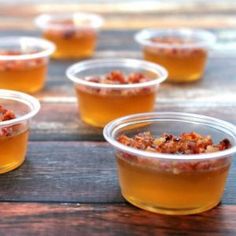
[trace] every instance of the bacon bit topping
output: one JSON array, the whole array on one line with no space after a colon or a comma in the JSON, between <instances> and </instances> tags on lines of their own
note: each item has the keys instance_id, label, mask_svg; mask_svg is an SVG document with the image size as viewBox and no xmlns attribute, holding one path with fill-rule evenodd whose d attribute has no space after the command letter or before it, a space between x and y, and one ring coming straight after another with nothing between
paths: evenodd
<instances>
[{"instance_id":1,"label":"bacon bit topping","mask_svg":"<svg viewBox=\"0 0 236 236\"><path fill-rule=\"evenodd\" d=\"M11 111L6 109L2 106L0 104L0 122L10 120L16 118L15 114ZM6 127L1 129L0 130L0 137L5 136L10 136L13 131L12 127Z\"/></svg>"},{"instance_id":2,"label":"bacon bit topping","mask_svg":"<svg viewBox=\"0 0 236 236\"><path fill-rule=\"evenodd\" d=\"M63 34L63 38L66 39L70 39L74 37L76 33L75 30L71 29L67 29L69 30L65 30Z\"/></svg>"},{"instance_id":3,"label":"bacon bit topping","mask_svg":"<svg viewBox=\"0 0 236 236\"><path fill-rule=\"evenodd\" d=\"M152 53L154 53L160 55L166 55L176 57L190 56L207 55L207 51L204 48L200 47L193 47L185 48L177 47L186 44L191 44L191 42L194 46L195 41L188 39L182 39L177 37L173 37L167 36L165 37L155 37L150 39L151 42L156 43L165 44L170 46L168 47L148 47L146 48L147 52Z\"/></svg>"},{"instance_id":4,"label":"bacon bit topping","mask_svg":"<svg viewBox=\"0 0 236 236\"><path fill-rule=\"evenodd\" d=\"M54 19L49 21L49 25L55 25L72 26L76 27L79 26L89 26L87 25L91 24L91 20L87 19L71 19L67 18L69 19Z\"/></svg>"},{"instance_id":5,"label":"bacon bit topping","mask_svg":"<svg viewBox=\"0 0 236 236\"><path fill-rule=\"evenodd\" d=\"M50 20L49 24L56 25L62 25L69 26L67 25L71 26L74 26L75 25L73 20L71 19L55 19L57 20L53 19L55 20Z\"/></svg>"},{"instance_id":6,"label":"bacon bit topping","mask_svg":"<svg viewBox=\"0 0 236 236\"><path fill-rule=\"evenodd\" d=\"M25 69L38 67L43 65L46 64L46 59L44 58L35 58L37 59L19 60L1 60L0 63L0 71L4 71L19 70ZM3 56L17 56L31 54L37 53L38 51L33 50L31 51L24 52L16 51L0 51L0 55Z\"/></svg>"},{"instance_id":7,"label":"bacon bit topping","mask_svg":"<svg viewBox=\"0 0 236 236\"><path fill-rule=\"evenodd\" d=\"M3 55L6 56L4 55L9 56L16 56L20 55L33 54L40 52L36 50L31 50L29 51L24 51L26 52L22 51L0 51L0 55Z\"/></svg>"},{"instance_id":8,"label":"bacon bit topping","mask_svg":"<svg viewBox=\"0 0 236 236\"><path fill-rule=\"evenodd\" d=\"M194 43L194 41L190 40L188 40L176 37L164 36L166 37L157 37L151 38L152 43L153 42L166 44L170 44L179 45L187 43Z\"/></svg>"},{"instance_id":9,"label":"bacon bit topping","mask_svg":"<svg viewBox=\"0 0 236 236\"><path fill-rule=\"evenodd\" d=\"M58 19L56 20L52 20L48 23L52 24L52 28L54 24L55 25L63 26L62 32L61 35L59 34L61 36L65 39L70 39L74 37L75 37L76 34L75 25L74 21L71 19ZM54 32L54 29L51 29L53 30L48 32Z\"/></svg>"},{"instance_id":10,"label":"bacon bit topping","mask_svg":"<svg viewBox=\"0 0 236 236\"><path fill-rule=\"evenodd\" d=\"M13 112L6 109L2 106L0 104L0 122L3 121L10 120L16 118L15 114Z\"/></svg>"},{"instance_id":11,"label":"bacon bit topping","mask_svg":"<svg viewBox=\"0 0 236 236\"><path fill-rule=\"evenodd\" d=\"M176 154L195 154L208 153L220 151L225 150L231 147L230 141L227 139L222 140L219 144L214 144L210 136L204 136L199 134L195 132L188 133L184 133L178 136L173 136L175 135L165 133L161 135L161 137L156 138L149 132L144 132L138 134L131 138L125 135L120 135L116 140L125 145L142 150L161 153Z\"/></svg>"},{"instance_id":12,"label":"bacon bit topping","mask_svg":"<svg viewBox=\"0 0 236 236\"><path fill-rule=\"evenodd\" d=\"M221 151L227 149L231 147L230 141L226 138L217 144L213 144L213 142L210 136L204 136L194 132L180 134L179 136L175 136L171 134L164 133L159 137L155 137L149 132L143 132L131 137L124 135L120 135L116 140L127 146L150 152L162 153L175 154L194 154L209 153ZM202 171L207 171L222 168L228 167L230 164L230 157L226 157L218 159L190 160L183 160L179 161L175 160L169 160L153 158L143 158L121 151L117 153L118 157L123 159L133 164L142 166L142 167L154 169L158 171L172 172L174 174L179 174L183 172Z\"/></svg>"},{"instance_id":13,"label":"bacon bit topping","mask_svg":"<svg viewBox=\"0 0 236 236\"><path fill-rule=\"evenodd\" d=\"M57 37L60 37L66 40L73 39L71 38L92 37L96 37L96 31L89 26L91 22L90 20L86 19L56 19L54 20L50 20L49 25L50 26L45 33L48 35L53 35Z\"/></svg>"},{"instance_id":14,"label":"bacon bit topping","mask_svg":"<svg viewBox=\"0 0 236 236\"><path fill-rule=\"evenodd\" d=\"M131 73L128 75L126 75L120 71L112 71L104 76L100 76L88 77L87 80L93 82L97 83L110 84L130 84L141 83L152 80L144 75L144 74L136 72L137 73Z\"/></svg>"},{"instance_id":15,"label":"bacon bit topping","mask_svg":"<svg viewBox=\"0 0 236 236\"><path fill-rule=\"evenodd\" d=\"M85 81L86 80L94 83L101 84L124 85L131 84L143 83L152 80L152 78L147 77L143 74L139 72L129 73L131 74L126 75L120 71L111 71L111 72L102 76L91 76L85 77ZM95 94L101 96L133 96L149 94L154 94L156 91L156 86L151 86L139 88L116 89L114 88L93 88L88 86L84 86L80 85L81 86L77 86L77 91L82 91L88 93Z\"/></svg>"}]
</instances>

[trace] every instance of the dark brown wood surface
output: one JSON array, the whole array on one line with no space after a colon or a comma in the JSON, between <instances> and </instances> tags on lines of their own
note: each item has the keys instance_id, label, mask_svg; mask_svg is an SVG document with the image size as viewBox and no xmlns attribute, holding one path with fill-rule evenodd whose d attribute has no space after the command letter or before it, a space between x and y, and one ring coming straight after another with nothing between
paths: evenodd
<instances>
[{"instance_id":1,"label":"dark brown wood surface","mask_svg":"<svg viewBox=\"0 0 236 236\"><path fill-rule=\"evenodd\" d=\"M125 202L120 193L116 171L116 166L112 148L104 141L101 129L91 127L83 123L79 118L72 83L66 78L65 73L66 68L76 61L57 61L51 60L47 83L44 90L34 95L41 101L42 108L39 114L33 119L28 153L26 162L16 170L0 176L0 235L94 235L236 235L236 161L233 162L224 195L221 205L207 212L193 216L165 216L140 210ZM236 50L232 43L236 38L236 32L233 28L236 24L235 18L236 6L233 1L231 7L218 2L215 6L205 3L205 8L190 4L186 7L180 7L172 2L167 8L165 4L155 5L153 9L141 14L129 10L122 12L121 7L108 6L104 8L93 5L93 10L104 15L109 20L100 36L95 58L124 57L141 58L141 52L138 45L133 42L133 36L139 28L155 25L165 27L169 26L178 27L185 21L186 25L203 27L213 31L218 37L220 46L227 46L227 50L219 46L211 50L206 72L203 80L195 83L177 85L165 83L159 89L155 111L176 111L189 112L208 115L223 119L236 124ZM48 9L45 4L26 6L17 11L13 10L14 6L2 6L0 10L0 19L5 19L0 24L0 35L24 35L39 36L40 32L36 31L31 22L32 18L37 14ZM90 3L74 9L89 9ZM58 11L62 11L63 7L55 5ZM66 5L67 9L72 10L72 5ZM129 23L123 24L128 19Z\"/></svg>"},{"instance_id":2,"label":"dark brown wood surface","mask_svg":"<svg viewBox=\"0 0 236 236\"><path fill-rule=\"evenodd\" d=\"M49 235L83 235L87 236L94 235L120 235L128 236L133 235L137 236L148 235L169 235L174 236L179 235L204 236L208 235L225 236L230 236L235 235L236 213L235 206L228 206L222 205L210 211L194 216L167 216L155 214L135 208L126 204L76 204L72 203L68 204L36 203L0 203L0 213L5 217L1 219L0 226L0 235L10 235L25 236L38 235L42 236Z\"/></svg>"},{"instance_id":3,"label":"dark brown wood surface","mask_svg":"<svg viewBox=\"0 0 236 236\"><path fill-rule=\"evenodd\" d=\"M88 142L76 141L62 142L43 141L39 142L30 142L27 159L23 165L19 169L0 176L1 189L0 192L0 201L9 202L7 201L20 202L46 202L73 203L77 202L82 203L91 203L112 204L125 203L119 191L116 169L116 165L113 150L110 145L104 142ZM225 192L222 202L225 204L235 204L236 200L236 190L235 186L236 170L236 163L232 164Z\"/></svg>"}]
</instances>

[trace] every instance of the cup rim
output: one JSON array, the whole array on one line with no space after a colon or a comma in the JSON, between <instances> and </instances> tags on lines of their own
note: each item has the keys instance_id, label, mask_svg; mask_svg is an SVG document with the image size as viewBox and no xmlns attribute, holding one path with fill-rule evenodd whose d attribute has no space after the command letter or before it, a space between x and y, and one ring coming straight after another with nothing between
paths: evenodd
<instances>
[{"instance_id":1,"label":"cup rim","mask_svg":"<svg viewBox=\"0 0 236 236\"><path fill-rule=\"evenodd\" d=\"M41 106L40 107L40 102L34 97L25 93L19 92L20 91L10 90L0 89L0 99L4 99L13 100L24 104L28 106L31 110L26 114L19 117L17 117L13 119L5 121L0 121L0 128L2 128L11 125L17 124L21 122L29 119L35 116L39 111Z\"/></svg>"},{"instance_id":2,"label":"cup rim","mask_svg":"<svg viewBox=\"0 0 236 236\"><path fill-rule=\"evenodd\" d=\"M155 28L147 28L137 32L134 37L135 41L141 45L146 46L154 47L171 48L191 48L204 47L208 47L212 45L216 42L216 36L212 33L209 31L202 29L194 28L187 28L181 27L183 28L165 28L161 29ZM181 36L195 37L197 36L202 39L198 42L193 42L181 44L173 44L154 42L150 41L150 39L153 34L158 35L158 34L165 35L170 35L177 34Z\"/></svg>"},{"instance_id":3,"label":"cup rim","mask_svg":"<svg viewBox=\"0 0 236 236\"><path fill-rule=\"evenodd\" d=\"M191 113L173 112L151 112L149 113L140 113L132 115L122 117L114 120L109 123L104 127L103 132L104 138L114 147L129 154L136 155L142 158L150 158L178 160L178 161L185 160L185 161L192 160L197 160L214 159L226 156L229 156L236 153L236 126L230 123L213 117ZM184 154L170 154L156 153L139 150L125 145L117 141L114 137L115 133L120 129L130 125L133 123L138 121L143 122L151 121L151 119L157 119L164 120L162 119L171 120L176 119L179 121L183 121L193 123L201 123L222 131L229 134L234 138L235 142L234 146L226 150L211 153L199 154L192 154L188 155Z\"/></svg>"},{"instance_id":4,"label":"cup rim","mask_svg":"<svg viewBox=\"0 0 236 236\"><path fill-rule=\"evenodd\" d=\"M70 66L66 71L66 76L75 83L95 88L103 88L120 89L124 89L139 88L156 85L162 82L167 79L168 74L167 70L163 67L155 63L149 62L143 60L124 58L107 58L105 59L100 59L88 60L76 63ZM154 73L159 75L159 77L146 82L130 84L106 84L91 82L78 77L75 75L88 69L110 67L115 65L126 68L130 67L131 68L135 68L139 69L142 68L153 72Z\"/></svg>"},{"instance_id":5,"label":"cup rim","mask_svg":"<svg viewBox=\"0 0 236 236\"><path fill-rule=\"evenodd\" d=\"M75 24L72 28L78 29L82 29L90 27L96 29L97 29L101 28L104 23L104 19L100 15L92 13L86 12L75 12L70 14L68 13L63 13L45 14L41 14L37 16L34 20L35 25L39 28L42 29L46 29L52 27L57 30L64 29L65 27L65 25L58 23L49 23L50 20L54 19L67 18L82 17L86 17L89 19L91 19L91 23L83 26L81 25L76 26Z\"/></svg>"},{"instance_id":6,"label":"cup rim","mask_svg":"<svg viewBox=\"0 0 236 236\"><path fill-rule=\"evenodd\" d=\"M1 44L5 43L10 44L14 44L18 41L19 45L20 43L24 43L26 44L29 42L34 45L40 46L41 45L42 46L42 50L38 52L29 54L15 55L1 55L0 53L0 61L2 60L6 61L15 60L26 60L39 58L44 57L46 57L52 54L55 50L55 44L47 40L35 37L21 36L9 36L5 37L0 37L0 46L1 48Z\"/></svg>"}]
</instances>

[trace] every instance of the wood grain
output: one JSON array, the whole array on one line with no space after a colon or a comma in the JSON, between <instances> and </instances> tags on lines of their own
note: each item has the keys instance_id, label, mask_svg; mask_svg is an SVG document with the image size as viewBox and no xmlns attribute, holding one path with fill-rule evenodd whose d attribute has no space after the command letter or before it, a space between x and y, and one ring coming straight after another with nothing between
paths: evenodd
<instances>
[{"instance_id":1,"label":"wood grain","mask_svg":"<svg viewBox=\"0 0 236 236\"><path fill-rule=\"evenodd\" d=\"M121 197L117 182L115 160L112 150L106 143L82 142L66 142L36 142L30 143L26 162L18 169L12 172L0 176L1 189L0 190L0 201L30 201L39 202L43 201L50 202L98 202L102 203L109 202L123 202Z\"/></svg>"},{"instance_id":2,"label":"wood grain","mask_svg":"<svg viewBox=\"0 0 236 236\"><path fill-rule=\"evenodd\" d=\"M31 133L30 140L35 141L81 141L85 140L92 141L103 141L102 129L89 126L84 123L80 120L77 107L75 103L65 102L55 103L57 102L43 102L41 110L37 116L32 120L31 127ZM236 108L235 104L226 104L207 102L193 102L189 103L189 101L169 102L158 102L158 99L155 110L160 112L163 111L167 111L188 112L211 116L225 120L236 124Z\"/></svg>"},{"instance_id":3,"label":"wood grain","mask_svg":"<svg viewBox=\"0 0 236 236\"><path fill-rule=\"evenodd\" d=\"M118 183L115 160L112 147L103 141L102 130L88 126L79 119L72 85L65 75L66 68L76 61L55 61L51 60L46 88L35 95L41 102L42 108L38 116L33 119L27 159L23 165L16 170L0 176L0 235L6 236L51 235L173 235L188 235L192 236L219 235L229 236L236 235L236 191L235 187L236 169L236 163L234 159L230 172L221 205L208 212L193 216L172 217L155 214L140 210L126 203L121 195ZM190 112L212 116L236 123L236 80L235 76L236 60L235 45L236 33L235 29L236 23L236 4L234 0L226 1L215 0L213 5L211 0L184 1L184 5L172 0L170 1L155 1L151 4L136 5L127 3L102 5L86 3L82 4L57 4L43 3L23 5L19 2L11 5L1 4L0 13L0 36L13 35L27 35L40 37L40 33L32 23L33 18L38 14L52 11L57 12L82 10L96 12L103 15L106 21L104 29L100 35L97 50L93 58L122 57L142 58L139 46L133 42L133 35L140 29L144 27L177 27L184 26L208 28L218 36L219 44L211 50L208 65L203 80L193 84L179 85L164 83L159 90L155 111L173 111Z\"/></svg>"},{"instance_id":4,"label":"wood grain","mask_svg":"<svg viewBox=\"0 0 236 236\"><path fill-rule=\"evenodd\" d=\"M48 235L82 235L86 236L99 235L121 235L128 236L132 235L136 236L147 235L179 235L202 236L211 235L222 236L231 236L236 234L235 224L236 224L236 206L219 206L207 212L193 216L167 216L155 214L143 211L126 204L106 204L102 205L92 204L50 204L20 203L0 203L0 213L3 217L0 222L0 235L19 236L37 235L41 236Z\"/></svg>"},{"instance_id":5,"label":"wood grain","mask_svg":"<svg viewBox=\"0 0 236 236\"><path fill-rule=\"evenodd\" d=\"M5 202L9 201L18 202L45 202L76 203L123 203L124 201L121 196L117 178L116 167L113 149L110 145L104 142L66 142L32 142L30 143L26 161L19 169L0 176L0 182L1 186L0 193L0 202ZM236 170L236 162L234 159L222 203L231 205L236 204L236 190L235 186Z\"/></svg>"},{"instance_id":6,"label":"wood grain","mask_svg":"<svg viewBox=\"0 0 236 236\"><path fill-rule=\"evenodd\" d=\"M138 44L134 42L134 36L140 29L108 29L110 30L103 29L99 35L97 49L94 57L100 57L111 56L107 53L109 53L113 55L117 54L118 58L124 55L133 55L133 57L141 57L141 52L140 48ZM206 29L215 34L218 40L216 46L220 45L224 48L220 51L220 47L215 47L211 48L211 57L216 58L220 57L226 59L230 56L236 57L235 53L236 31L235 29L227 29L223 28L213 29L210 27ZM30 30L20 29L8 29L4 28L6 29L0 31L0 36L15 36L13 35L26 36L39 37L41 36L41 32L35 28ZM77 60L62 60L58 61L54 60L52 61L57 65L63 66L63 68L76 61ZM227 53L226 55L225 46L229 46ZM235 44L229 44L233 42Z\"/></svg>"}]
</instances>

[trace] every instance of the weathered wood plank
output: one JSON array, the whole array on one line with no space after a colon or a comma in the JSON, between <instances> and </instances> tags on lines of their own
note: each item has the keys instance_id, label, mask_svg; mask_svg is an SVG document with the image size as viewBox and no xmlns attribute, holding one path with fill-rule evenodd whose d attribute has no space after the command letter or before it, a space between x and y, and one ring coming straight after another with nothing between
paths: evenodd
<instances>
[{"instance_id":1,"label":"weathered wood plank","mask_svg":"<svg viewBox=\"0 0 236 236\"><path fill-rule=\"evenodd\" d=\"M112 153L112 149L106 143L68 142L35 142L30 143L26 161L20 169L0 176L0 201L27 201L70 202L98 202L102 203L109 202L122 202L122 200L118 186L116 174L115 159Z\"/></svg>"},{"instance_id":2,"label":"weathered wood plank","mask_svg":"<svg viewBox=\"0 0 236 236\"><path fill-rule=\"evenodd\" d=\"M78 140L76 141L91 140L96 141L103 140L102 129L89 126L82 122L79 117L76 104L73 102L48 102L43 102L41 111L32 121L31 130L31 134L30 139L36 141L42 140L43 141L61 141L65 140L69 141ZM192 102L187 99L186 101L175 101L173 98L173 102L159 101L157 99L156 111L167 111L188 112L211 116L225 120L234 123L236 126L236 107L235 103L233 104L202 101L203 102Z\"/></svg>"},{"instance_id":3,"label":"weathered wood plank","mask_svg":"<svg viewBox=\"0 0 236 236\"><path fill-rule=\"evenodd\" d=\"M94 56L95 57L117 56L120 57L129 55L129 53L133 57L141 57L141 52L140 48L138 44L134 42L134 36L139 30L123 29L113 29L107 30L103 29L100 34L98 40L97 50ZM228 51L229 55L223 54L225 60L230 55L236 57L235 51L236 51L235 45L236 39L236 29L212 29L211 27L207 28L207 29L215 34L217 38L220 45L226 45L233 42L234 44L229 45ZM41 35L40 31L35 29L31 30L17 29L8 30L10 29L0 30L0 36L13 36L17 35L26 36L40 37ZM214 47L211 51L210 57L216 58L221 57L223 50L219 50L219 47ZM66 66L76 61L70 60L59 61L51 60L56 65L62 66Z\"/></svg>"},{"instance_id":4,"label":"weathered wood plank","mask_svg":"<svg viewBox=\"0 0 236 236\"><path fill-rule=\"evenodd\" d=\"M18 169L0 176L0 202L12 201L15 202L50 202L73 203L120 203L124 202L119 189L117 178L116 167L114 155L112 147L108 144L104 142L30 142L29 149L26 162ZM223 200L223 204L236 204L236 190L235 186L236 172L236 161L234 161L230 171L229 177Z\"/></svg>"},{"instance_id":5,"label":"weathered wood plank","mask_svg":"<svg viewBox=\"0 0 236 236\"><path fill-rule=\"evenodd\" d=\"M82 235L86 236L101 235L106 235L110 236L119 235L133 235L137 236L146 235L185 235L196 236L214 235L218 236L222 235L227 236L231 236L236 234L235 224L236 224L236 206L220 206L210 211L194 216L168 216L150 213L124 204L112 205L108 204L102 205L87 204L83 205L69 204L60 204L8 203L1 203L0 206L1 219L0 224L0 234L4 236L6 235L10 236L47 235Z\"/></svg>"}]
</instances>

